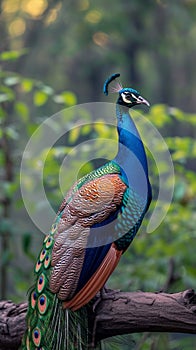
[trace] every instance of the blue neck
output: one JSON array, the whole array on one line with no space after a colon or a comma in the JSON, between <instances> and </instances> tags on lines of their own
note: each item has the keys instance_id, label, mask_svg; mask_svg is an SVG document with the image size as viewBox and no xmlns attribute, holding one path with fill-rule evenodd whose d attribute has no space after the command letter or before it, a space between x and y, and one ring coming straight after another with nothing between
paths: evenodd
<instances>
[{"instance_id":1,"label":"blue neck","mask_svg":"<svg viewBox=\"0 0 196 350\"><path fill-rule=\"evenodd\" d=\"M117 124L117 128L119 136L119 147L118 152L114 160L122 169L124 179L126 179L128 185L132 187L137 193L145 197L148 196L149 188L148 172L148 168L145 150L138 131L129 113L128 108L118 104L116 106Z\"/></svg>"}]
</instances>

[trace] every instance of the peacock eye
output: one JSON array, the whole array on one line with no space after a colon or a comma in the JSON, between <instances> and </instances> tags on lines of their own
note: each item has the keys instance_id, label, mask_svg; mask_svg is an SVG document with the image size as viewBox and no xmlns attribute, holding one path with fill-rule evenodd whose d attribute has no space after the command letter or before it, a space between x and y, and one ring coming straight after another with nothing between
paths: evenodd
<instances>
[{"instance_id":1,"label":"peacock eye","mask_svg":"<svg viewBox=\"0 0 196 350\"><path fill-rule=\"evenodd\" d=\"M122 96L121 94L122 98L123 102L124 100L124 103L130 104L132 100L133 96L134 95L130 92L124 91L126 92L122 92Z\"/></svg>"},{"instance_id":2,"label":"peacock eye","mask_svg":"<svg viewBox=\"0 0 196 350\"><path fill-rule=\"evenodd\" d=\"M132 96L132 94L127 92L125 95L126 95L126 98L130 99Z\"/></svg>"}]
</instances>

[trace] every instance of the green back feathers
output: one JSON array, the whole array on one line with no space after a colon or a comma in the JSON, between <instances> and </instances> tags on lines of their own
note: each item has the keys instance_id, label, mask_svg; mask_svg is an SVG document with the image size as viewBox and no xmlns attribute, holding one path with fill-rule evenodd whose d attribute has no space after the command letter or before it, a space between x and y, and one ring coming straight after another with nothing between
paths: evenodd
<instances>
[{"instance_id":1,"label":"green back feathers","mask_svg":"<svg viewBox=\"0 0 196 350\"><path fill-rule=\"evenodd\" d=\"M111 161L99 168L94 170L91 172L87 174L80 179L78 181L72 189L71 195L67 200L68 204L73 197L73 196L77 191L79 189L85 184L89 183L88 182L98 178L104 175L110 174L119 173L121 172L120 168L115 162Z\"/></svg>"},{"instance_id":2,"label":"green back feathers","mask_svg":"<svg viewBox=\"0 0 196 350\"><path fill-rule=\"evenodd\" d=\"M132 241L136 234L140 226L142 221L145 214L146 201L139 196L132 188L127 188L123 196L123 202L121 207L121 211L117 218L115 228L116 233L119 238L114 242L119 250L126 250Z\"/></svg>"}]
</instances>

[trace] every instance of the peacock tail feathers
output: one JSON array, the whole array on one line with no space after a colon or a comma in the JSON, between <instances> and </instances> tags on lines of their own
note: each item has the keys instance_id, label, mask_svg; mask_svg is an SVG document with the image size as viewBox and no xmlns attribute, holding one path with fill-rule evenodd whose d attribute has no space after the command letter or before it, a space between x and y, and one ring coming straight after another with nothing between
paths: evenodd
<instances>
[{"instance_id":1,"label":"peacock tail feathers","mask_svg":"<svg viewBox=\"0 0 196 350\"><path fill-rule=\"evenodd\" d=\"M54 236L57 231L59 217L57 217L56 221L53 225L50 234L45 237L34 271L36 277L36 281L33 287L29 291L29 295L28 310L26 318L27 320L27 329L22 344L22 350L81 350L87 348L88 340L88 325L87 308L84 307L79 310L74 312L68 309L63 309L62 301L58 299L57 295L51 292L49 286L51 271L52 250L55 242Z\"/></svg>"},{"instance_id":2,"label":"peacock tail feathers","mask_svg":"<svg viewBox=\"0 0 196 350\"><path fill-rule=\"evenodd\" d=\"M40 315L35 316L35 313L30 315L30 312L28 312L29 325L30 327L26 332L25 336L23 340L22 349L29 350L76 350L80 350L87 349L88 345L88 324L87 311L85 306L79 310L74 312L68 309L63 310L62 306L62 302L52 293L47 293L46 298L51 298L50 310L44 315L38 314Z\"/></svg>"}]
</instances>

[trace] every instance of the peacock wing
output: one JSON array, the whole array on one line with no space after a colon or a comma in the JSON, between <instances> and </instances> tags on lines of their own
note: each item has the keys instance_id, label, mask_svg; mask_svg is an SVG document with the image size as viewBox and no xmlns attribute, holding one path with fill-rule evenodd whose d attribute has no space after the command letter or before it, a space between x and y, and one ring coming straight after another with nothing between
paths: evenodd
<instances>
[{"instance_id":1,"label":"peacock wing","mask_svg":"<svg viewBox=\"0 0 196 350\"><path fill-rule=\"evenodd\" d=\"M50 288L53 293L56 293L61 300L70 300L76 291L81 272L83 267L89 234L92 226L101 222L108 218L112 213L118 210L122 202L123 195L127 187L118 174L107 174L83 184L78 190L74 192L68 202L63 204L63 208L58 214L56 219L57 229L54 238L55 242L52 251L52 261L51 263L52 269L50 277ZM106 250L102 257L103 260L108 251Z\"/></svg>"}]
</instances>

